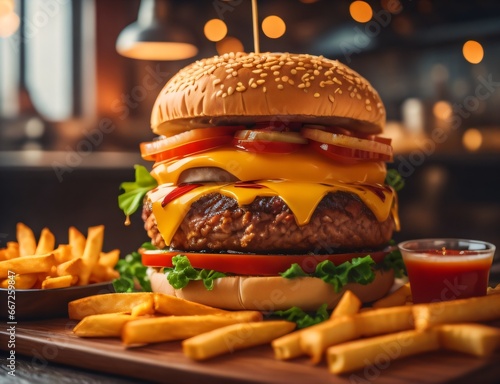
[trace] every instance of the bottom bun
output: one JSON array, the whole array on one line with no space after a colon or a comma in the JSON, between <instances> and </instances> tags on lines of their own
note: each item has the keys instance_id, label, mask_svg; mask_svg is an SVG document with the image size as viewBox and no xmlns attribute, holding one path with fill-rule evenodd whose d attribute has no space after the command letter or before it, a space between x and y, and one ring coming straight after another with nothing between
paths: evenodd
<instances>
[{"instance_id":1,"label":"bottom bun","mask_svg":"<svg viewBox=\"0 0 500 384\"><path fill-rule=\"evenodd\" d=\"M317 310L322 304L327 303L329 309L334 308L340 299L344 291L350 290L364 303L372 302L386 295L394 283L394 274L392 270L388 271L378 270L375 274L375 278L373 282L367 285L352 283L347 284L338 294L331 285L318 278L308 277L289 279L277 276L266 277L246 276L239 276L225 277L214 280L214 286L212 290L207 290L201 281L192 281L184 289L174 289L168 282L164 274L156 272L151 275L151 283L153 292L164 293L202 304L224 309L237 310L250 310L269 311L284 310L296 306L306 311Z\"/></svg>"}]
</instances>

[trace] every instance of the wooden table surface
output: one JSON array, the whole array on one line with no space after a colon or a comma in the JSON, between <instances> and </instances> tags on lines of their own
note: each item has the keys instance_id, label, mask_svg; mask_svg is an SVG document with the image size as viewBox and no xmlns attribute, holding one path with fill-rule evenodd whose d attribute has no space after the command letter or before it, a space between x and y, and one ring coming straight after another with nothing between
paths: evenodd
<instances>
[{"instance_id":1,"label":"wooden table surface","mask_svg":"<svg viewBox=\"0 0 500 384\"><path fill-rule=\"evenodd\" d=\"M311 365L305 357L285 362L275 360L270 346L262 346L220 357L204 362L195 362L187 358L182 354L180 342L170 342L129 349L124 348L118 339L84 339L74 336L71 331L76 322L66 319L53 319L41 321L20 322L16 325L15 342L16 356L29 356L32 364L42 365L45 372L50 372L51 365L57 367L62 364L88 371L96 371L131 379L168 383L227 383L232 382L287 383L369 383L373 382L388 383L496 383L500 382L500 351L488 358L477 358L458 353L441 351L416 356L383 364L352 373L338 376L329 373L325 363L315 366ZM9 336L6 324L0 328L0 349L7 351ZM104 376L103 382L112 382L110 378L116 376ZM500 321L493 324L500 327ZM25 358L19 362L27 362ZM91 382L99 382L94 378Z\"/></svg>"}]
</instances>

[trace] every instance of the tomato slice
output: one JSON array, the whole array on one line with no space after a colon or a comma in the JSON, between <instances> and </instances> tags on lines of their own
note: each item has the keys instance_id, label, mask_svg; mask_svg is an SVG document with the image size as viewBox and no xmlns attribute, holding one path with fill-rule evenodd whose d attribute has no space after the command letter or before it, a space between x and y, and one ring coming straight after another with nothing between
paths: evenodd
<instances>
[{"instance_id":1,"label":"tomato slice","mask_svg":"<svg viewBox=\"0 0 500 384\"><path fill-rule=\"evenodd\" d=\"M194 129L169 137L162 138L151 142L145 142L140 144L141 154L145 160L160 161L156 158L161 154L162 160L173 159L189 155L193 151L197 152L213 148L230 142L235 132L245 127L241 126L219 126L221 127L200 128ZM222 139L227 137L227 141Z\"/></svg>"},{"instance_id":2,"label":"tomato slice","mask_svg":"<svg viewBox=\"0 0 500 384\"><path fill-rule=\"evenodd\" d=\"M304 128L312 129L316 129L342 135L368 140L374 141L388 145L391 145L393 139L383 137L376 135L353 131L348 129L336 126L329 126L309 125L305 125Z\"/></svg>"},{"instance_id":3,"label":"tomato slice","mask_svg":"<svg viewBox=\"0 0 500 384\"><path fill-rule=\"evenodd\" d=\"M312 128L305 128L301 130L302 135L311 140L310 144L312 148L334 160L346 163L354 163L362 161L392 161L393 157L392 147L390 144L390 139L380 138L373 136L352 136L352 133L346 133L347 131L341 128L337 128L335 132L328 131Z\"/></svg>"},{"instance_id":4,"label":"tomato slice","mask_svg":"<svg viewBox=\"0 0 500 384\"><path fill-rule=\"evenodd\" d=\"M152 250L145 250L142 252L142 262L145 266L158 267L172 267L172 258L179 254L187 256L191 264L194 268L207 269L227 273L232 273L242 275L276 275L287 270L294 263L299 264L306 273L310 273L314 271L317 264L327 259L332 261L335 265L339 265L356 257L363 257L369 254L376 263L381 262L390 250L371 252L366 252L328 255L266 255L244 254L224 254L196 253L176 251Z\"/></svg>"},{"instance_id":5,"label":"tomato slice","mask_svg":"<svg viewBox=\"0 0 500 384\"><path fill-rule=\"evenodd\" d=\"M220 137L211 137L196 141L191 142L166 150L155 155L153 155L156 162L177 160L186 156L198 153L219 147L225 145L231 144L232 140L233 140L232 136L222 136Z\"/></svg>"},{"instance_id":6,"label":"tomato slice","mask_svg":"<svg viewBox=\"0 0 500 384\"><path fill-rule=\"evenodd\" d=\"M233 145L237 148L247 151L257 153L290 153L296 151L309 142L297 132L280 132L269 130L253 129L255 130L240 130L235 133L233 141Z\"/></svg>"},{"instance_id":7,"label":"tomato slice","mask_svg":"<svg viewBox=\"0 0 500 384\"><path fill-rule=\"evenodd\" d=\"M390 156L372 152L349 148L323 143L311 141L309 145L315 150L320 153L327 156L333 160L341 162L347 164L354 164L365 161L381 161L385 162L392 161L392 157Z\"/></svg>"}]
</instances>

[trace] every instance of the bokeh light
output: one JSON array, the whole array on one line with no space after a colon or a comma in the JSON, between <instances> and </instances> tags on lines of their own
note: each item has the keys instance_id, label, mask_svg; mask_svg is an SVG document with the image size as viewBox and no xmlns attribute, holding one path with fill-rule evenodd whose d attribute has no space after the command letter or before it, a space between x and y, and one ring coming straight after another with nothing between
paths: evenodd
<instances>
[{"instance_id":1,"label":"bokeh light","mask_svg":"<svg viewBox=\"0 0 500 384\"><path fill-rule=\"evenodd\" d=\"M244 48L242 42L238 39L234 37L230 36L228 36L216 43L216 48L219 55L221 55L225 53L236 52L243 52Z\"/></svg>"},{"instance_id":2,"label":"bokeh light","mask_svg":"<svg viewBox=\"0 0 500 384\"><path fill-rule=\"evenodd\" d=\"M19 27L20 23L20 19L18 15L13 12L11 12L5 15L1 16L0 17L0 37L4 37L2 38L8 37L12 35L16 32Z\"/></svg>"},{"instance_id":3,"label":"bokeh light","mask_svg":"<svg viewBox=\"0 0 500 384\"><path fill-rule=\"evenodd\" d=\"M355 1L350 4L349 11L352 18L356 21L361 23L365 23L371 20L373 15L373 11L371 7L367 2L363 1Z\"/></svg>"},{"instance_id":4,"label":"bokeh light","mask_svg":"<svg viewBox=\"0 0 500 384\"><path fill-rule=\"evenodd\" d=\"M471 152L476 151L481 147L483 140L482 134L481 133L478 129L474 128L470 128L464 132L462 139L463 146L469 151Z\"/></svg>"},{"instance_id":5,"label":"bokeh light","mask_svg":"<svg viewBox=\"0 0 500 384\"><path fill-rule=\"evenodd\" d=\"M436 102L433 107L433 113L435 117L441 120L446 120L450 118L452 114L452 108L451 104L447 101L442 100Z\"/></svg>"},{"instance_id":6,"label":"bokeh light","mask_svg":"<svg viewBox=\"0 0 500 384\"><path fill-rule=\"evenodd\" d=\"M0 18L14 11L14 0L0 0Z\"/></svg>"},{"instance_id":7,"label":"bokeh light","mask_svg":"<svg viewBox=\"0 0 500 384\"><path fill-rule=\"evenodd\" d=\"M262 29L264 33L267 37L275 39L281 37L285 33L286 29L286 25L283 19L278 16L272 15L265 18L262 22Z\"/></svg>"},{"instance_id":8,"label":"bokeh light","mask_svg":"<svg viewBox=\"0 0 500 384\"><path fill-rule=\"evenodd\" d=\"M477 64L481 62L484 56L484 51L482 45L478 42L473 40L469 40L463 45L463 49L462 50L464 58L469 62L473 64Z\"/></svg>"},{"instance_id":9,"label":"bokeh light","mask_svg":"<svg viewBox=\"0 0 500 384\"><path fill-rule=\"evenodd\" d=\"M216 42L222 40L227 34L228 29L225 23L220 19L211 19L205 24L204 29L204 33L207 39L211 41Z\"/></svg>"}]
</instances>

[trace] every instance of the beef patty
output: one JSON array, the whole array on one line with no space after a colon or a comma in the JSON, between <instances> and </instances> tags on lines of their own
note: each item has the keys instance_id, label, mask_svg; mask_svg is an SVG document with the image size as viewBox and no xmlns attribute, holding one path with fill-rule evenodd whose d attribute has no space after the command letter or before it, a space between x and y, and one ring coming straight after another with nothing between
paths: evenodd
<instances>
[{"instance_id":1,"label":"beef patty","mask_svg":"<svg viewBox=\"0 0 500 384\"><path fill-rule=\"evenodd\" d=\"M357 196L344 192L334 192L325 196L316 208L309 223L302 226L297 225L293 214L281 197L257 197L250 205L240 207L235 199L216 193L207 195L194 202L173 237L170 246L174 249L188 251L234 251L258 253L337 253L344 250L362 250L379 248L387 243L391 238L394 225L392 217L380 223L371 211ZM152 212L150 203L144 203L142 217L145 222L145 228L154 245L160 248L165 248L166 244L158 230L156 220Z\"/></svg>"}]
</instances>

